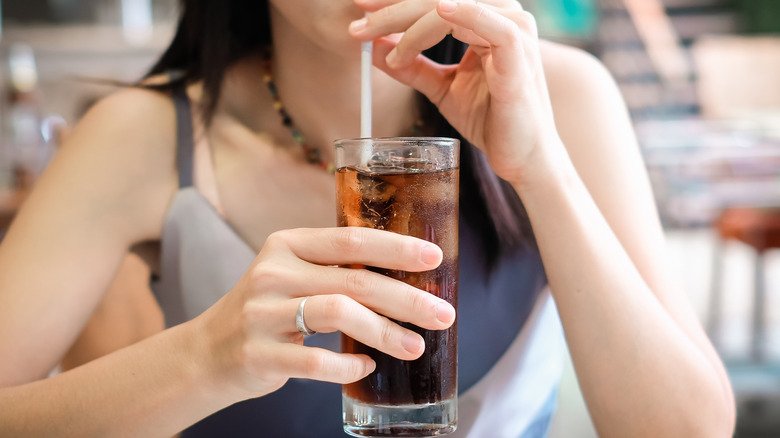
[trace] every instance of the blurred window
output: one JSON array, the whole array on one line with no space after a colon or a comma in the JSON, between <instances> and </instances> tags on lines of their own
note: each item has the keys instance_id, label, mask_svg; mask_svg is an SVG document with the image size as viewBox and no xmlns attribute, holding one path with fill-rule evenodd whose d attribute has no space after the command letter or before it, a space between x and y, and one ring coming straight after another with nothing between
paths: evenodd
<instances>
[{"instance_id":1,"label":"blurred window","mask_svg":"<svg viewBox=\"0 0 780 438\"><path fill-rule=\"evenodd\" d=\"M92 23L113 24L118 23L123 3L140 1L144 0L11 0L2 2L2 19L4 25L25 24L81 24ZM169 20L176 16L177 0L149 0L152 4L155 21Z\"/></svg>"}]
</instances>

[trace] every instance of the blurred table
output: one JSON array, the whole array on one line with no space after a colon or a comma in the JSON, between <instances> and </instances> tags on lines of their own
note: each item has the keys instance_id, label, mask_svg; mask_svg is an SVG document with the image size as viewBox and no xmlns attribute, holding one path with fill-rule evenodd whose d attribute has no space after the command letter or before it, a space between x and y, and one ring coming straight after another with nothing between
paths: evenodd
<instances>
[{"instance_id":1,"label":"blurred table","mask_svg":"<svg viewBox=\"0 0 780 438\"><path fill-rule=\"evenodd\" d=\"M759 121L711 121L691 119L687 120L645 122L637 125L637 133L657 201L662 221L666 227L677 228L711 226L724 208L741 206L756 207L780 207L780 134L776 131L778 124Z\"/></svg>"}]
</instances>

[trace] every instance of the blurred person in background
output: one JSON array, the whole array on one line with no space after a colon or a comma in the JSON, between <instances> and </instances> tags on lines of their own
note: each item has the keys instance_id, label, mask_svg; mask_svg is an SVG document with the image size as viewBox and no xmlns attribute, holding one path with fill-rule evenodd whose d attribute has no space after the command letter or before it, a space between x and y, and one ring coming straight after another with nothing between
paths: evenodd
<instances>
[{"instance_id":1,"label":"blurred person in background","mask_svg":"<svg viewBox=\"0 0 780 438\"><path fill-rule=\"evenodd\" d=\"M402 360L414 360L425 349L421 337L391 320L442 330L454 323L455 308L431 295L370 271L335 267L354 263L410 271L431 270L441 262L441 249L416 239L376 230L335 227L331 140L353 136L358 122L359 43L374 39L376 136L420 134L462 137L459 325L460 373L460 433L475 436L544 436L552 414L564 350L560 340L563 329L593 422L603 436L730 436L734 422L733 396L724 369L682 293L665 268L662 233L629 119L614 83L599 62L578 50L538 40L534 19L516 0L448 1L388 0L254 0L222 2L186 0L174 41L139 86L124 89L98 103L76 127L18 215L0 249L0 422L3 435L113 435L162 436L184 431L184 436L342 436L339 384L359 380L374 371L371 357L338 353L338 331ZM147 269L121 268L122 272L148 271L167 328L156 333L160 317L150 297L132 297L111 286L129 250L145 261ZM91 342L59 375L46 378L80 336L110 337L114 320L134 321L145 326L123 337L145 339L131 344ZM306 296L306 324L318 333L305 339L295 326L296 308ZM106 308L119 313L105 319Z\"/></svg>"}]
</instances>

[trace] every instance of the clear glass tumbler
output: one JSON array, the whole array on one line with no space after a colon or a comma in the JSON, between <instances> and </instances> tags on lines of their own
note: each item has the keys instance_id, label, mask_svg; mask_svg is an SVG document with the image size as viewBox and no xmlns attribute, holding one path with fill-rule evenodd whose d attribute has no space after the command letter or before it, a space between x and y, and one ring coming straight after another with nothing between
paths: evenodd
<instances>
[{"instance_id":1,"label":"clear glass tumbler","mask_svg":"<svg viewBox=\"0 0 780 438\"><path fill-rule=\"evenodd\" d=\"M459 141L451 138L415 137L353 139L336 141L337 193L338 225L367 227L386 230L427 240L441 246L444 255L442 264L435 270L416 273L354 265L350 268L366 269L386 275L433 294L457 306L458 266ZM421 335L425 341L425 351L420 359L409 361L396 359L343 335L341 348L345 352L367 354L377 362L377 369L366 378L343 387L343 412L344 430L354 436L400 436L415 437L444 435L455 431L457 422L457 325L443 331L427 330L405 323L399 323Z\"/></svg>"}]
</instances>

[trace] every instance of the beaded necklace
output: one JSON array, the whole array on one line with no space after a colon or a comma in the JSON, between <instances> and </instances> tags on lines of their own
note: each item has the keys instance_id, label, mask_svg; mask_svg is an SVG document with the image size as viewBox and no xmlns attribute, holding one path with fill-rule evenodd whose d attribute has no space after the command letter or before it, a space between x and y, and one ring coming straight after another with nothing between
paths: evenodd
<instances>
[{"instance_id":1,"label":"beaded necklace","mask_svg":"<svg viewBox=\"0 0 780 438\"><path fill-rule=\"evenodd\" d=\"M310 145L301 131L295 124L293 120L282 101L271 71L271 58L270 54L266 54L264 58L264 71L262 79L268 89L273 100L273 106L279 115L282 123L289 131L294 142L300 146L304 153L304 157L307 162L321 168L327 172L333 174L336 170L334 162L326 163L323 159L319 149ZM425 126L423 120L418 118L409 131L411 136L421 136Z\"/></svg>"}]
</instances>

